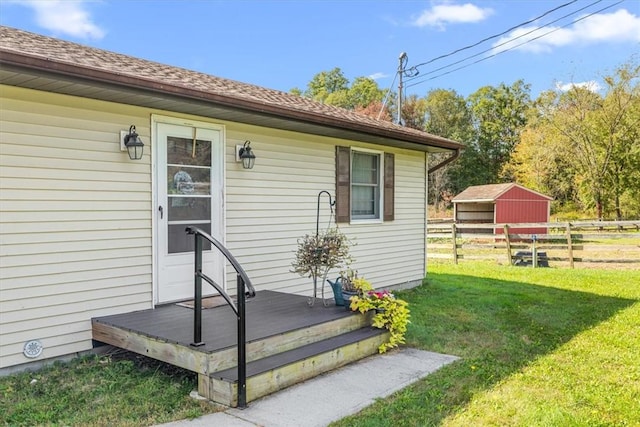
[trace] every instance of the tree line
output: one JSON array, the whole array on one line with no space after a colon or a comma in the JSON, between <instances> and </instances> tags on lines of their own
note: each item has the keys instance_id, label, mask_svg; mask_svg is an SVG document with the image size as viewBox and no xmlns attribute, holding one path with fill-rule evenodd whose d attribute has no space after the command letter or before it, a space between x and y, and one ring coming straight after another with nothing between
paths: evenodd
<instances>
[{"instance_id":1,"label":"tree line","mask_svg":"<svg viewBox=\"0 0 640 427\"><path fill-rule=\"evenodd\" d=\"M603 76L605 87L597 91L582 85L573 85L568 91L548 90L532 100L530 86L521 79L509 84L482 87L465 98L452 89L433 89L421 97L413 93L402 100L399 122L403 125L460 142L466 147L457 160L429 175L429 202L438 210L448 207L453 196L470 186L495 183L514 182L553 197L552 211L557 212L578 212L591 217L620 220L640 217L640 65L634 57L618 67L610 74ZM371 78L359 77L350 82L339 68L315 74L304 91L295 87L291 92L317 101L349 109L378 119L398 122L397 93L382 88ZM430 155L430 167L441 162L448 154Z\"/></svg>"}]
</instances>

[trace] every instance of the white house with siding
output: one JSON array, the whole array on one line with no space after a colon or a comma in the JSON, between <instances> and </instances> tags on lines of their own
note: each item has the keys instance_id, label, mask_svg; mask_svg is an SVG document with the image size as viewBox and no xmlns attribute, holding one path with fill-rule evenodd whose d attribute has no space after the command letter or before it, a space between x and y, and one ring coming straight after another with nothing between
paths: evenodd
<instances>
[{"instance_id":1,"label":"white house with siding","mask_svg":"<svg viewBox=\"0 0 640 427\"><path fill-rule=\"evenodd\" d=\"M430 153L458 151L459 143L289 94L9 28L0 29L0 373L92 349L91 318L135 311L193 297L193 255L183 229L190 223L202 227L225 244L246 270L256 288L311 295L311 281L290 272L298 237L315 232L318 194L325 189L337 198L337 216L341 230L357 243L353 248L354 267L377 287L418 285L425 274L425 228L427 213L427 163ZM133 124L145 148L141 160L131 160L121 142ZM206 261L232 292L235 277L218 257L207 255ZM255 154L255 167L246 170L236 159L238 147L248 141ZM320 226L325 228L329 220L328 199L322 196Z\"/></svg>"}]
</instances>

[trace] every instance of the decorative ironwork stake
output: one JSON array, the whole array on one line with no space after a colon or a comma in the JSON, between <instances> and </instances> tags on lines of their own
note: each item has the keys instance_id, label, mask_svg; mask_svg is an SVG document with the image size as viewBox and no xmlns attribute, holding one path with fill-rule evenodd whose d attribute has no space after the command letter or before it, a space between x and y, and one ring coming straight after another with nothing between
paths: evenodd
<instances>
[{"instance_id":1,"label":"decorative ironwork stake","mask_svg":"<svg viewBox=\"0 0 640 427\"><path fill-rule=\"evenodd\" d=\"M317 200L317 209L316 232L316 238L318 238L319 234L320 205L320 200L322 195L325 194L329 197L329 205L331 213L333 216L333 211L336 201L328 191L323 190L318 193ZM309 298L308 303L309 306L313 306L317 297L317 272L313 276L314 288L313 293L313 297ZM321 294L324 307L329 304L325 301L324 294L324 278L323 280Z\"/></svg>"},{"instance_id":2,"label":"decorative ironwork stake","mask_svg":"<svg viewBox=\"0 0 640 427\"><path fill-rule=\"evenodd\" d=\"M321 190L323 191L320 191L317 197L317 211L316 232L316 238L319 234L319 227L320 205L320 200L322 193L326 194L329 198L329 204L331 212L333 213L333 209L336 203L329 192L325 190Z\"/></svg>"}]
</instances>

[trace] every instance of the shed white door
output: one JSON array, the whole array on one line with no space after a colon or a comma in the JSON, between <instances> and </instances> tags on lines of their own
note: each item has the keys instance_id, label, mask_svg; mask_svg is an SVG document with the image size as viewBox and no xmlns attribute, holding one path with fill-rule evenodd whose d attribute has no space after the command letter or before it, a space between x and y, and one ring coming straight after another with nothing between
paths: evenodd
<instances>
[{"instance_id":1,"label":"shed white door","mask_svg":"<svg viewBox=\"0 0 640 427\"><path fill-rule=\"evenodd\" d=\"M195 124L191 126L163 123L156 123L156 140L157 208L156 213L157 235L157 303L163 303L181 300L192 299L194 295L194 236L184 232L187 226L196 226L223 242L223 157L224 153L221 129L202 128ZM203 247L203 272L224 287L224 257L205 240ZM214 293L213 288L203 281L203 291L205 295Z\"/></svg>"}]
</instances>

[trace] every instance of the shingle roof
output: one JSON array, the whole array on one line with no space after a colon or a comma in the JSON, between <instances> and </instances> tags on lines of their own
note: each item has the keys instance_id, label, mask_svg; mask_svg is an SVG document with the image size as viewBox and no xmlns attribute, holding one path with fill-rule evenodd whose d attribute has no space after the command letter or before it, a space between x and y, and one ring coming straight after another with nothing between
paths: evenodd
<instances>
[{"instance_id":1,"label":"shingle roof","mask_svg":"<svg viewBox=\"0 0 640 427\"><path fill-rule=\"evenodd\" d=\"M457 195L452 200L452 202L471 201L493 201L500 195L516 184L511 183L506 183L502 184L494 184L474 186L469 187Z\"/></svg>"},{"instance_id":2,"label":"shingle roof","mask_svg":"<svg viewBox=\"0 0 640 427\"><path fill-rule=\"evenodd\" d=\"M514 183L502 183L500 184L493 184L474 186L469 187L457 195L452 200L453 203L468 202L492 202L496 200L507 191L514 187L518 187L532 193L534 193L550 200L552 200L552 198Z\"/></svg>"},{"instance_id":3,"label":"shingle roof","mask_svg":"<svg viewBox=\"0 0 640 427\"><path fill-rule=\"evenodd\" d=\"M380 134L385 137L402 139L413 143L451 149L460 149L461 145L453 141L423 132L361 115L349 110L320 103L304 97L176 67L82 45L7 27L0 25L0 63L58 74L70 75L113 84L139 88L145 88L177 96L202 99L216 104L269 114L281 117L306 121L310 123L356 131Z\"/></svg>"}]
</instances>

